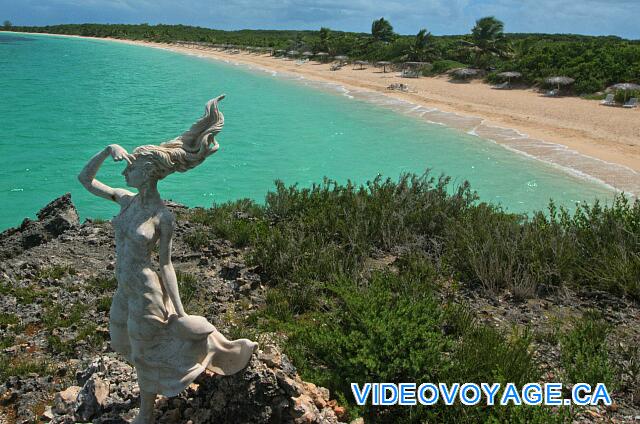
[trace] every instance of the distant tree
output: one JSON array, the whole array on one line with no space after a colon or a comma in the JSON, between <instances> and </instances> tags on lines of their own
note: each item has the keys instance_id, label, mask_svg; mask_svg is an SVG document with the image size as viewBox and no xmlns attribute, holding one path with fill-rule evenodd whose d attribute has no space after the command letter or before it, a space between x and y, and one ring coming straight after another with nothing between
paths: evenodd
<instances>
[{"instance_id":1,"label":"distant tree","mask_svg":"<svg viewBox=\"0 0 640 424\"><path fill-rule=\"evenodd\" d=\"M379 41L388 42L392 40L394 36L393 28L389 21L388 21L382 17L378 20L373 21L371 31L372 35L375 39Z\"/></svg>"},{"instance_id":2,"label":"distant tree","mask_svg":"<svg viewBox=\"0 0 640 424\"><path fill-rule=\"evenodd\" d=\"M504 58L508 57L510 50L507 40L504 34L504 23L492 16L477 19L475 26L471 29L471 42L464 42L465 45L473 51L474 61L476 66L488 66L492 57L497 57Z\"/></svg>"},{"instance_id":3,"label":"distant tree","mask_svg":"<svg viewBox=\"0 0 640 424\"><path fill-rule=\"evenodd\" d=\"M6 29L8 29L12 27L12 25L11 21L7 20L5 20L3 24L3 27Z\"/></svg>"},{"instance_id":4,"label":"distant tree","mask_svg":"<svg viewBox=\"0 0 640 424\"><path fill-rule=\"evenodd\" d=\"M330 29L326 27L321 27L320 31L319 32L320 40L319 49L327 53L330 48L329 47L329 46L332 34Z\"/></svg>"},{"instance_id":5,"label":"distant tree","mask_svg":"<svg viewBox=\"0 0 640 424\"><path fill-rule=\"evenodd\" d=\"M410 61L428 61L433 59L435 55L435 51L431 33L426 30L428 29L421 29L416 35L414 41L409 47L405 58Z\"/></svg>"}]
</instances>

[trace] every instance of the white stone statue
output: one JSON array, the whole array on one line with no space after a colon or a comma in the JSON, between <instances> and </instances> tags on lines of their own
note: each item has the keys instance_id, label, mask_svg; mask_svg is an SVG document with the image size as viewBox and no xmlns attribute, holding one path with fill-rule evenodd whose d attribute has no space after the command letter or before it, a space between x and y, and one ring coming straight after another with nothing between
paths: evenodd
<instances>
[{"instance_id":1,"label":"white stone statue","mask_svg":"<svg viewBox=\"0 0 640 424\"><path fill-rule=\"evenodd\" d=\"M78 177L83 186L92 194L118 203L122 209L113 221L116 243L116 275L118 286L112 302L109 324L112 348L127 358L136 368L140 390L140 412L134 423L153 423L155 395L176 396L206 369L222 375L234 374L246 366L258 344L246 339L229 341L203 317L187 315L183 307L178 289L176 276L171 260L172 237L175 219L172 213L164 205L157 188L157 181L176 171L184 172L198 165L220 148L214 137L223 128L224 118L217 105L224 95L207 102L204 116L179 137L159 145L146 145L138 147L130 155L124 148L115 144L108 146L89 161ZM108 156L129 163L123 173L128 186L137 188L137 195L125 189L110 187L95 179L98 169ZM153 269L151 255L158 242L160 273Z\"/></svg>"}]
</instances>

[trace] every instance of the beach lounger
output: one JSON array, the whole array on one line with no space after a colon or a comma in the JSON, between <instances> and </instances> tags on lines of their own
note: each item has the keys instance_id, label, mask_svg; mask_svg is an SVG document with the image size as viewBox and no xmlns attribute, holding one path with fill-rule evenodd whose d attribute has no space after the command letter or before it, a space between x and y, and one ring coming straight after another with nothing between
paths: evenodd
<instances>
[{"instance_id":1,"label":"beach lounger","mask_svg":"<svg viewBox=\"0 0 640 424\"><path fill-rule=\"evenodd\" d=\"M496 85L495 85L491 88L496 89L501 89L499 90L506 89L510 89L510 85L509 82L503 82L503 83Z\"/></svg>"},{"instance_id":2,"label":"beach lounger","mask_svg":"<svg viewBox=\"0 0 640 424\"><path fill-rule=\"evenodd\" d=\"M545 93L544 94L545 97L557 97L559 94L559 90L557 89L552 89L554 90L550 90Z\"/></svg>"},{"instance_id":3,"label":"beach lounger","mask_svg":"<svg viewBox=\"0 0 640 424\"><path fill-rule=\"evenodd\" d=\"M636 108L638 105L638 99L636 98L630 98L628 102L623 105L624 108Z\"/></svg>"},{"instance_id":4,"label":"beach lounger","mask_svg":"<svg viewBox=\"0 0 640 424\"><path fill-rule=\"evenodd\" d=\"M613 106L615 105L615 95L613 94L607 94L606 98L601 102L602 105Z\"/></svg>"},{"instance_id":5,"label":"beach lounger","mask_svg":"<svg viewBox=\"0 0 640 424\"><path fill-rule=\"evenodd\" d=\"M409 90L408 86L402 83L392 83L386 88L390 90L395 90L404 92L408 92Z\"/></svg>"},{"instance_id":6,"label":"beach lounger","mask_svg":"<svg viewBox=\"0 0 640 424\"><path fill-rule=\"evenodd\" d=\"M418 78L419 76L419 75L418 71L412 70L403 70L401 74L401 77L408 78Z\"/></svg>"},{"instance_id":7,"label":"beach lounger","mask_svg":"<svg viewBox=\"0 0 640 424\"><path fill-rule=\"evenodd\" d=\"M339 64L335 64L330 67L331 72L332 71L337 71L341 69L342 67L343 66Z\"/></svg>"}]
</instances>

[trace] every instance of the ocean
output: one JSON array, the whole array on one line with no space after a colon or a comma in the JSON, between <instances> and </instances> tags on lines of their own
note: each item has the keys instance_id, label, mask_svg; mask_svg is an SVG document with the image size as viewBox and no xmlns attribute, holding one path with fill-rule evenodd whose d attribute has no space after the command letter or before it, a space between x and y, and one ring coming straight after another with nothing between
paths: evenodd
<instances>
[{"instance_id":1,"label":"ocean","mask_svg":"<svg viewBox=\"0 0 640 424\"><path fill-rule=\"evenodd\" d=\"M514 213L545 209L551 198L559 205L574 208L577 202L609 201L615 193L608 186L516 152L488 140L377 105L364 98L351 96L339 87L319 87L304 81L209 59L110 41L0 32L0 205L0 229L18 225L24 217L33 217L44 204L69 191L82 217L109 219L118 212L116 205L88 194L75 178L89 158L109 144L118 143L130 151L141 144L157 144L181 134L203 113L205 101L224 92L227 96L221 107L225 115L225 127L217 138L222 148L199 167L184 174L174 173L158 184L162 197L191 206L206 206L240 198L251 198L261 203L276 179L306 187L326 176L341 182L364 183L380 174L394 179L407 172L421 174L428 169L436 177L444 173L452 178L452 188L467 180L483 201L495 203ZM114 187L124 187L123 164L107 160L98 174L98 179Z\"/></svg>"}]
</instances>

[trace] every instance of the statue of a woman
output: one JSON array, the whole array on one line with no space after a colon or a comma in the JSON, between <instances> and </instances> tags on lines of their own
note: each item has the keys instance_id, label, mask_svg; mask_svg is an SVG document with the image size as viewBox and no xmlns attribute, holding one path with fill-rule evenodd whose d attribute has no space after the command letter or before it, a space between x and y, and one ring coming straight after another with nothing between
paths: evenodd
<instances>
[{"instance_id":1,"label":"statue of a woman","mask_svg":"<svg viewBox=\"0 0 640 424\"><path fill-rule=\"evenodd\" d=\"M152 423L156 395L175 396L187 387L205 368L223 375L235 374L246 366L257 345L248 339L229 341L203 317L187 315L181 302L175 273L171 260L172 236L175 218L165 206L157 189L157 181L174 172L184 172L198 165L220 148L214 137L223 128L224 118L217 106L223 95L207 102L204 116L182 135L163 144L139 146L130 154L117 144L109 145L90 160L79 175L79 180L88 191L95 195L118 203L122 209L113 220L116 244L116 275L118 286L112 302L109 325L112 348L126 357L136 368L140 390L140 412L134 423ZM128 186L137 188L137 195L125 189L110 187L95 179L98 169L108 156L129 163L123 173ZM151 255L158 242L160 273L153 270Z\"/></svg>"}]
</instances>

